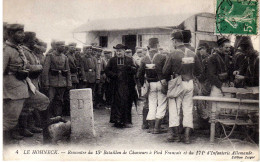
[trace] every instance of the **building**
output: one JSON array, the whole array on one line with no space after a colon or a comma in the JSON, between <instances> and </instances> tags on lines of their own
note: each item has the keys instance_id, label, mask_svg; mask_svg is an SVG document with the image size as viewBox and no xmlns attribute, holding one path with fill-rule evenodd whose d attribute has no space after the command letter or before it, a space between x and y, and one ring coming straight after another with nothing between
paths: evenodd
<instances>
[{"instance_id":1,"label":"building","mask_svg":"<svg viewBox=\"0 0 260 162\"><path fill-rule=\"evenodd\" d=\"M163 16L143 17L135 18L125 18L115 19L97 20L91 21L79 27L73 31L73 34L80 33L86 33L86 39L85 44L95 44L100 46L104 48L112 49L116 44L121 43L125 45L134 51L136 46L146 47L148 43L149 38L154 37L160 38L159 39L161 47L165 48L169 48L170 38L170 34L173 28L187 29L191 30L193 36L191 42L195 48L201 41L209 41L209 42L217 40L217 36L214 35L215 23L215 15L210 13L200 13L198 14L179 15Z\"/></svg>"}]
</instances>

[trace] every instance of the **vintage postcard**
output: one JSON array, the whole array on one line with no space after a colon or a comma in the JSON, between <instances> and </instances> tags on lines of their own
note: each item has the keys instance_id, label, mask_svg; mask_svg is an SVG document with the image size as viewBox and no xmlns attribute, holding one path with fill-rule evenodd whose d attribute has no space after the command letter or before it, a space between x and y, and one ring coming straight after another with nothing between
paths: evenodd
<instances>
[{"instance_id":1,"label":"vintage postcard","mask_svg":"<svg viewBox=\"0 0 260 162\"><path fill-rule=\"evenodd\" d=\"M253 0L94 0L3 0L3 23L2 62L3 70L1 79L2 87L2 132L3 160L14 160L91 161L175 161L179 160L244 161L259 161L259 52L260 48L259 25L259 0Z\"/></svg>"}]
</instances>

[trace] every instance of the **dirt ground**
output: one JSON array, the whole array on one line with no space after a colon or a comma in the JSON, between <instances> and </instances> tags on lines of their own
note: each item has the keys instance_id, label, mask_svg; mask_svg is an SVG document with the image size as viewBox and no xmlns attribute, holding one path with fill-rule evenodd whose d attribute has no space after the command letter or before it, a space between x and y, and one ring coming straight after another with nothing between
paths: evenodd
<instances>
[{"instance_id":1,"label":"dirt ground","mask_svg":"<svg viewBox=\"0 0 260 162\"><path fill-rule=\"evenodd\" d=\"M249 142L243 137L238 136L240 139L230 141L226 140L219 143L220 140L216 139L215 145L213 146L209 144L209 129L204 130L200 130L196 129L192 132L191 137L191 144L187 145L182 142L176 143L170 143L166 141L168 133L160 134L153 134L147 133L147 130L141 129L142 123L142 108L143 102L139 101L137 110L133 105L132 111L132 115L133 127L120 129L112 126L114 124L109 123L110 113L110 109L103 107L99 109L94 109L94 118L95 124L96 138L82 142L77 143L77 145L84 145L84 147L95 148L118 148L133 149L131 148L140 149L165 149L169 148L172 149L176 148L184 150L188 148L197 149L205 149L214 147L215 148L236 149L243 148L247 147L252 149L256 149L259 147L257 145ZM20 141L13 141L12 145L27 146L37 146L42 145L42 134L36 134L32 137L25 138ZM67 141L60 141L57 145L75 145ZM65 118L68 120L71 118L67 117ZM163 127L168 128L164 124Z\"/></svg>"}]
</instances>

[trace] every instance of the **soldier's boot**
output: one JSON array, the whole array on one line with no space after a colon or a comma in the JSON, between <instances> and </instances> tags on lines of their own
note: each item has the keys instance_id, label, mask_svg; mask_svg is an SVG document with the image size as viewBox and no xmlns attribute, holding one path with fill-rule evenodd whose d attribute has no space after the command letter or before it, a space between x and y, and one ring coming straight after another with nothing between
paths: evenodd
<instances>
[{"instance_id":1,"label":"soldier's boot","mask_svg":"<svg viewBox=\"0 0 260 162\"><path fill-rule=\"evenodd\" d=\"M35 122L35 126L39 128L40 126L41 128L41 120L39 112L40 111L36 109L31 113L33 113L33 117Z\"/></svg>"},{"instance_id":2,"label":"soldier's boot","mask_svg":"<svg viewBox=\"0 0 260 162\"><path fill-rule=\"evenodd\" d=\"M191 128L187 127L186 126L185 131L184 136L185 134L184 139L184 143L186 144L190 144L191 143L190 138L190 134Z\"/></svg>"},{"instance_id":3,"label":"soldier's boot","mask_svg":"<svg viewBox=\"0 0 260 162\"><path fill-rule=\"evenodd\" d=\"M20 140L24 138L24 136L21 136L18 129L17 128L13 128L15 129L10 130L10 137L13 139Z\"/></svg>"},{"instance_id":4,"label":"soldier's boot","mask_svg":"<svg viewBox=\"0 0 260 162\"><path fill-rule=\"evenodd\" d=\"M42 130L43 136L43 144L47 144L51 143L51 140L50 135L48 130L48 126L51 125L49 110L49 109L46 110L38 112L40 113L40 114L42 126L43 132Z\"/></svg>"},{"instance_id":5,"label":"soldier's boot","mask_svg":"<svg viewBox=\"0 0 260 162\"><path fill-rule=\"evenodd\" d=\"M179 127L171 127L169 128L170 134L170 135L167 139L168 142L180 142L180 140Z\"/></svg>"},{"instance_id":6,"label":"soldier's boot","mask_svg":"<svg viewBox=\"0 0 260 162\"><path fill-rule=\"evenodd\" d=\"M149 128L148 121L146 119L149 109L145 108L143 108L143 120L142 129L148 129Z\"/></svg>"},{"instance_id":7,"label":"soldier's boot","mask_svg":"<svg viewBox=\"0 0 260 162\"><path fill-rule=\"evenodd\" d=\"M24 136L25 137L32 137L34 134L28 130L28 124L27 126L28 119L28 115L20 115L19 121L19 125L21 129L20 130L20 135Z\"/></svg>"},{"instance_id":8,"label":"soldier's boot","mask_svg":"<svg viewBox=\"0 0 260 162\"><path fill-rule=\"evenodd\" d=\"M155 127L153 133L154 134L166 133L168 131L166 130L161 128L162 119L156 119L155 122Z\"/></svg>"},{"instance_id":9,"label":"soldier's boot","mask_svg":"<svg viewBox=\"0 0 260 162\"><path fill-rule=\"evenodd\" d=\"M148 120L149 128L147 132L149 133L153 133L155 125L155 120Z\"/></svg>"},{"instance_id":10,"label":"soldier's boot","mask_svg":"<svg viewBox=\"0 0 260 162\"><path fill-rule=\"evenodd\" d=\"M42 129L38 127L35 126L35 121L32 114L31 113L28 117L28 128L30 132L35 133L41 133L42 131Z\"/></svg>"}]
</instances>

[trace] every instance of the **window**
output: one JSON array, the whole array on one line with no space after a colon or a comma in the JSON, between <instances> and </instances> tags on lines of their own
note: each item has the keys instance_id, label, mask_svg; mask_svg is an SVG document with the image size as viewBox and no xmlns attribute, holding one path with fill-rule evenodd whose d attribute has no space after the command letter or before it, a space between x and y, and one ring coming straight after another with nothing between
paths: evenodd
<instances>
[{"instance_id":1,"label":"window","mask_svg":"<svg viewBox=\"0 0 260 162\"><path fill-rule=\"evenodd\" d=\"M138 38L139 46L142 47L142 35L138 35Z\"/></svg>"},{"instance_id":2,"label":"window","mask_svg":"<svg viewBox=\"0 0 260 162\"><path fill-rule=\"evenodd\" d=\"M108 37L106 36L100 36L99 39L99 45L102 47L107 47L108 43Z\"/></svg>"}]
</instances>

